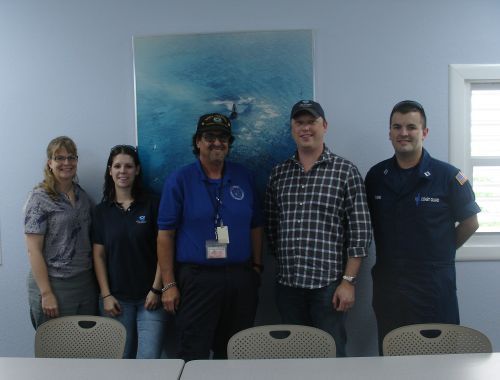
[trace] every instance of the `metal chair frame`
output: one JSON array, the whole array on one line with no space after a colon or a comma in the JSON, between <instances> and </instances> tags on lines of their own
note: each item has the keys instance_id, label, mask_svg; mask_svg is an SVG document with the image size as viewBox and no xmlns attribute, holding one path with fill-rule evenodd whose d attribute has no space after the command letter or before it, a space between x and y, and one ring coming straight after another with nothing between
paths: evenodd
<instances>
[{"instance_id":1,"label":"metal chair frame","mask_svg":"<svg viewBox=\"0 0 500 380\"><path fill-rule=\"evenodd\" d=\"M334 338L328 333L320 329L308 326L280 324L278 325L269 325L259 326L243 330L231 337L228 343L227 353L229 359L260 359L283 358L314 358L321 357L323 358L336 356L336 346Z\"/></svg>"}]
</instances>

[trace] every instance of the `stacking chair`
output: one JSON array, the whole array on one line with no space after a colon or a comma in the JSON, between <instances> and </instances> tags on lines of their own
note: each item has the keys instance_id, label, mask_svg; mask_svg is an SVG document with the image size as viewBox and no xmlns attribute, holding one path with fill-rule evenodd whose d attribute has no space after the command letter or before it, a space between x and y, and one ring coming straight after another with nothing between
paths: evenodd
<instances>
[{"instance_id":1,"label":"stacking chair","mask_svg":"<svg viewBox=\"0 0 500 380\"><path fill-rule=\"evenodd\" d=\"M297 325L265 325L242 330L231 337L228 343L227 353L229 359L260 359L283 358L301 358L332 357L336 357L336 347L334 339L331 335L320 329L307 326Z\"/></svg>"},{"instance_id":2,"label":"stacking chair","mask_svg":"<svg viewBox=\"0 0 500 380\"><path fill-rule=\"evenodd\" d=\"M126 331L124 326L116 320L110 318L84 315L77 315L52 319L40 325L35 334L35 357L54 358L100 358L117 359L122 358L124 350L126 337Z\"/></svg>"},{"instance_id":3,"label":"stacking chair","mask_svg":"<svg viewBox=\"0 0 500 380\"><path fill-rule=\"evenodd\" d=\"M421 355L444 354L472 353L492 353L492 346L490 340L482 333L478 331L464 326L449 324L415 324L394 329L386 335L383 341L383 356Z\"/></svg>"}]
</instances>

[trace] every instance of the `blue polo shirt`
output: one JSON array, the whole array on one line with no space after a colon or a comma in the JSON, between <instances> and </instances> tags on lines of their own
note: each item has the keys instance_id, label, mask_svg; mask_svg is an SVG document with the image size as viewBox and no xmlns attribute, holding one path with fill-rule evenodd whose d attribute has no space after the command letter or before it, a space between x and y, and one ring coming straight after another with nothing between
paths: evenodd
<instances>
[{"instance_id":1,"label":"blue polo shirt","mask_svg":"<svg viewBox=\"0 0 500 380\"><path fill-rule=\"evenodd\" d=\"M208 265L223 265L233 263L241 263L251 260L251 229L262 226L263 222L260 204L256 193L253 179L249 171L241 165L226 161L224 167L224 173L222 181L209 179L203 171L200 161L197 161L181 168L170 175L165 182L160 203L158 219L158 226L160 230L176 230L176 262ZM220 193L221 203L219 207L219 213L224 225L228 226L230 242L227 247L227 259L206 259L206 240L215 240L216 193Z\"/></svg>"},{"instance_id":2,"label":"blue polo shirt","mask_svg":"<svg viewBox=\"0 0 500 380\"><path fill-rule=\"evenodd\" d=\"M397 164L396 158L393 157L378 164L369 171L366 178L366 186L368 201L372 217L378 264L393 266L401 265L410 267L424 263L445 264L454 263L456 250L456 241L455 224L481 211L476 203L474 194L470 184L462 175L458 169L449 164L432 158L424 149L423 156L415 170L401 186L400 178L402 171Z\"/></svg>"}]
</instances>

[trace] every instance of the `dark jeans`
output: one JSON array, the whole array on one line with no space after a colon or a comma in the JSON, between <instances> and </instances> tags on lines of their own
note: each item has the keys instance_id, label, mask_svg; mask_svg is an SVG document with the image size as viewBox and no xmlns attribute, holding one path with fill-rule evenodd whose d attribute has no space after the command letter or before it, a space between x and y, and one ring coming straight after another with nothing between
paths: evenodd
<instances>
[{"instance_id":1,"label":"dark jeans","mask_svg":"<svg viewBox=\"0 0 500 380\"><path fill-rule=\"evenodd\" d=\"M227 344L230 337L239 331L253 326L257 306L258 288L260 279L258 274L248 265L231 265L218 267L184 264L178 264L177 280L181 295L181 299L176 318L178 357L186 361L197 359L209 359L211 349L215 359L227 359Z\"/></svg>"},{"instance_id":2,"label":"dark jeans","mask_svg":"<svg viewBox=\"0 0 500 380\"><path fill-rule=\"evenodd\" d=\"M345 357L346 353L345 349L346 343L345 318L345 313L335 311L332 302L333 295L339 283L339 280L326 287L315 289L309 289L295 288L277 284L276 291L277 304L283 323L306 325L321 329L332 335L336 343L337 357Z\"/></svg>"}]
</instances>

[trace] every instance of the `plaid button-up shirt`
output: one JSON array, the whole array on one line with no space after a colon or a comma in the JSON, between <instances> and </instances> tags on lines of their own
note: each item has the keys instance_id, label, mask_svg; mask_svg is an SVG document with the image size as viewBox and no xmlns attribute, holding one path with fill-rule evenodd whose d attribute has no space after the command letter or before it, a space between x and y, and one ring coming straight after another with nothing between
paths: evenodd
<instances>
[{"instance_id":1,"label":"plaid button-up shirt","mask_svg":"<svg viewBox=\"0 0 500 380\"><path fill-rule=\"evenodd\" d=\"M339 279L342 275L347 257L365 257L371 240L371 224L363 180L356 166L347 160L334 154L325 146L323 153L311 169L306 174L296 155L273 168L267 187L265 203L268 241L272 253L276 255L278 264L277 279L279 283L287 286L310 289L322 288Z\"/></svg>"}]
</instances>

